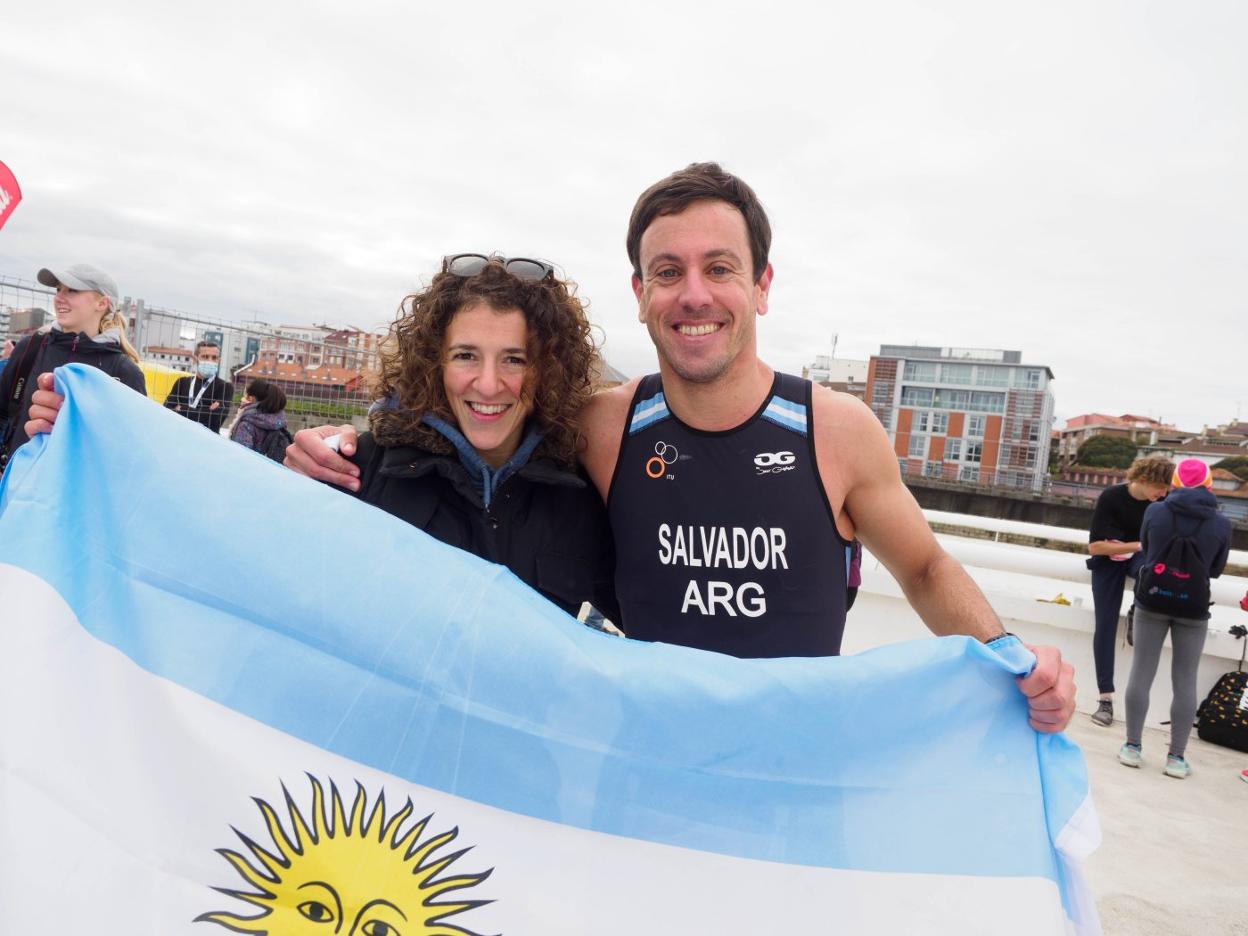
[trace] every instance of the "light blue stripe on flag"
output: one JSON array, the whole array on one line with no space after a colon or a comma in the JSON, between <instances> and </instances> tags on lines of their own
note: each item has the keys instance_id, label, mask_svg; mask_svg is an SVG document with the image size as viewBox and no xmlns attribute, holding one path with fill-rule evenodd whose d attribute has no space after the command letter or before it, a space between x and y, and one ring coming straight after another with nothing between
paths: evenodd
<instances>
[{"instance_id":1,"label":"light blue stripe on flag","mask_svg":"<svg viewBox=\"0 0 1248 936\"><path fill-rule=\"evenodd\" d=\"M762 413L762 417L779 425L797 432L804 436L807 432L806 405L797 403L774 396Z\"/></svg>"},{"instance_id":2,"label":"light blue stripe on flag","mask_svg":"<svg viewBox=\"0 0 1248 936\"><path fill-rule=\"evenodd\" d=\"M661 392L646 400L639 402L635 408L630 425L630 435L635 433L666 418L670 415L663 393Z\"/></svg>"},{"instance_id":3,"label":"light blue stripe on flag","mask_svg":"<svg viewBox=\"0 0 1248 936\"><path fill-rule=\"evenodd\" d=\"M93 369L74 365L56 372L67 401L51 439L38 438L18 452L0 487L0 560L44 580L67 605L85 632L158 678L314 747L430 790L521 816L612 837L791 867L893 874L948 875L948 880L1049 882L1058 918L1080 918L1073 867L1054 845L1086 813L1087 777L1080 752L1064 738L1034 734L1013 678L1031 663L1018 643L1000 655L966 638L929 639L844 658L745 661L679 647L622 640L582 627L502 569L437 542L392 517L288 471L154 405ZM236 769L227 744L186 752L207 777ZM2 768L27 784L39 769L36 751L10 751ZM142 725L114 724L100 706L100 733L141 730ZM599 868L628 888L627 863ZM993 924L962 921L966 931L993 932ZM37 719L38 699L24 698L22 710ZM591 852L579 861L592 868L608 853ZM100 771L143 768L118 762L95 766ZM37 843L6 843L14 855ZM939 913L920 900L917 913ZM150 793L176 799L182 790Z\"/></svg>"}]
</instances>

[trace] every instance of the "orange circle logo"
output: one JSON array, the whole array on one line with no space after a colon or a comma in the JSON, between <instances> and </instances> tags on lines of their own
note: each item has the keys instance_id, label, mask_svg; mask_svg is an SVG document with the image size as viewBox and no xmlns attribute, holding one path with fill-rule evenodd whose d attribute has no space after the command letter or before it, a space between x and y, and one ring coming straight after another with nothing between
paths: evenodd
<instances>
[{"instance_id":1,"label":"orange circle logo","mask_svg":"<svg viewBox=\"0 0 1248 936\"><path fill-rule=\"evenodd\" d=\"M669 466L675 463L679 456L678 452L675 446L660 440L654 447L655 455L646 460L645 467L646 474L653 479L658 479L664 477Z\"/></svg>"}]
</instances>

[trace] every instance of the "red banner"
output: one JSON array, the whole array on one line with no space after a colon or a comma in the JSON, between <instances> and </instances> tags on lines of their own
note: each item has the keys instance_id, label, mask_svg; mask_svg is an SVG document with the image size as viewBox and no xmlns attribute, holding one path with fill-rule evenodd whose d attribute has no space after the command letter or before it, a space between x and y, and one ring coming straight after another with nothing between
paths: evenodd
<instances>
[{"instance_id":1,"label":"red banner","mask_svg":"<svg viewBox=\"0 0 1248 936\"><path fill-rule=\"evenodd\" d=\"M0 161L0 228L2 228L10 215L21 200L21 191L13 174L4 163Z\"/></svg>"}]
</instances>

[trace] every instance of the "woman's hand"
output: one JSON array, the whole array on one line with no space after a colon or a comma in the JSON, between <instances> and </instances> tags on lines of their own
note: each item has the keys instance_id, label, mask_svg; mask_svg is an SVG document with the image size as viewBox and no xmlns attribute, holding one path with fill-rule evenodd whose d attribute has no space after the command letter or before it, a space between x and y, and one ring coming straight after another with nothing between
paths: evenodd
<instances>
[{"instance_id":1,"label":"woman's hand","mask_svg":"<svg viewBox=\"0 0 1248 936\"><path fill-rule=\"evenodd\" d=\"M284 465L298 473L354 491L359 491L359 470L355 465L338 454L353 455L356 449L358 434L352 425L309 427L294 434L293 442L287 449ZM339 435L337 451L326 444L325 440Z\"/></svg>"},{"instance_id":2,"label":"woman's hand","mask_svg":"<svg viewBox=\"0 0 1248 936\"><path fill-rule=\"evenodd\" d=\"M32 437L39 433L50 433L65 398L53 390L53 373L47 372L37 376L37 388L33 394L27 420L24 427L27 436Z\"/></svg>"}]
</instances>

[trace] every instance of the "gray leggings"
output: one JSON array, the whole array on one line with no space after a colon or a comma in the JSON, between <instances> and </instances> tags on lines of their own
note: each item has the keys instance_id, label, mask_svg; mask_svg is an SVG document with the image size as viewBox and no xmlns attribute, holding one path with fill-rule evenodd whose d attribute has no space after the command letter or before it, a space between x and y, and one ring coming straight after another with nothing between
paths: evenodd
<instances>
[{"instance_id":1,"label":"gray leggings","mask_svg":"<svg viewBox=\"0 0 1248 936\"><path fill-rule=\"evenodd\" d=\"M1139 745L1149 705L1150 689L1156 674L1166 633L1170 631L1172 647L1171 677L1173 693L1171 709L1171 732L1170 753L1183 756L1198 706L1196 683L1199 664L1208 629L1208 621L1172 617L1137 606L1134 613L1134 654L1126 694L1127 741Z\"/></svg>"}]
</instances>

